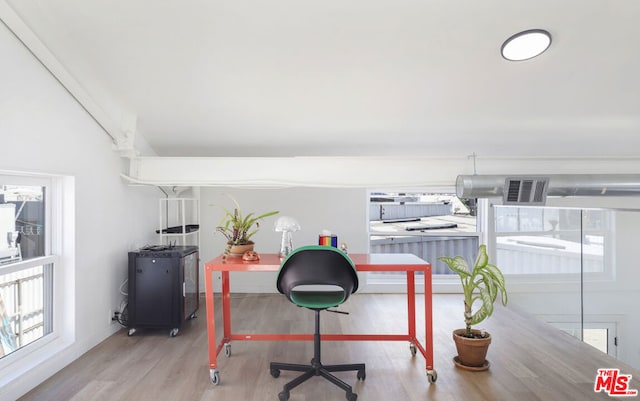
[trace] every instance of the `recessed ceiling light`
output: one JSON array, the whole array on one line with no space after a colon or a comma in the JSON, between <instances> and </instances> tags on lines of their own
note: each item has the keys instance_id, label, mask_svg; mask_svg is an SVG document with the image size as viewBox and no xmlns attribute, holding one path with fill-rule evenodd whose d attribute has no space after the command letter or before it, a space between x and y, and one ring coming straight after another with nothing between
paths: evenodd
<instances>
[{"instance_id":1,"label":"recessed ceiling light","mask_svg":"<svg viewBox=\"0 0 640 401\"><path fill-rule=\"evenodd\" d=\"M540 29L531 29L516 34L507 39L502 46L501 51L503 57L508 60L513 61L521 61L530 59L543 53L551 44L551 36L548 31Z\"/></svg>"}]
</instances>

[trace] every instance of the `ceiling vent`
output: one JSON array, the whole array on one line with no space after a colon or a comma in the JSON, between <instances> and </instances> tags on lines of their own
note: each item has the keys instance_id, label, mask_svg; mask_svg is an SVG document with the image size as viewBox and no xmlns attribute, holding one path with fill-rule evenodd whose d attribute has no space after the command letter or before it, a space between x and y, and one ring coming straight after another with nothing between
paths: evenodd
<instances>
[{"instance_id":1,"label":"ceiling vent","mask_svg":"<svg viewBox=\"0 0 640 401\"><path fill-rule=\"evenodd\" d=\"M503 195L503 204L507 205L511 205L515 204L520 205L544 205L546 201L549 177L506 177Z\"/></svg>"}]
</instances>

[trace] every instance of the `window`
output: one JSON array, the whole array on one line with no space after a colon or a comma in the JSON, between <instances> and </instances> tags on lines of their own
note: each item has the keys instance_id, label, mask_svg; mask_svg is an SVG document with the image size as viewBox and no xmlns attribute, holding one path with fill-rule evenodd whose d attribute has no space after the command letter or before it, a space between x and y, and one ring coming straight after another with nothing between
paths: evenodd
<instances>
[{"instance_id":1,"label":"window","mask_svg":"<svg viewBox=\"0 0 640 401\"><path fill-rule=\"evenodd\" d=\"M50 180L31 177L0 175L0 359L44 337L53 332L52 311L53 274L55 259L51 252L51 231L49 225L50 208L48 196L51 188Z\"/></svg>"},{"instance_id":2,"label":"window","mask_svg":"<svg viewBox=\"0 0 640 401\"><path fill-rule=\"evenodd\" d=\"M464 255L471 263L477 254L479 239L476 220L477 209L475 200L460 200L452 192L446 191L372 192L369 198L369 217L370 253L412 253L431 263L434 277L451 277L452 272L441 262L437 261L438 256ZM396 273L372 273L368 273L368 284L374 284L390 286L404 282L404 275Z\"/></svg>"},{"instance_id":3,"label":"window","mask_svg":"<svg viewBox=\"0 0 640 401\"><path fill-rule=\"evenodd\" d=\"M605 263L605 255L610 254L605 251L613 241L613 227L614 215L611 211L596 209L583 209L548 207L504 206L495 206L495 222L497 263L505 274L520 275L563 275L584 273L592 276L605 273L605 266L612 263Z\"/></svg>"}]
</instances>

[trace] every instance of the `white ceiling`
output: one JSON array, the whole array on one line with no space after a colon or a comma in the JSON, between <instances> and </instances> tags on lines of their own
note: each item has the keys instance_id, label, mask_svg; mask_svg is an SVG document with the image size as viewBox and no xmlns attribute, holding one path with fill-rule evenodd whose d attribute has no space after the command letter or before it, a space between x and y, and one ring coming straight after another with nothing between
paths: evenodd
<instances>
[{"instance_id":1,"label":"white ceiling","mask_svg":"<svg viewBox=\"0 0 640 401\"><path fill-rule=\"evenodd\" d=\"M495 156L638 156L640 147L640 2L636 0L546 0L526 1L500 0L188 0L2 0L42 43L102 110L123 130L133 125L160 156L464 156L474 153ZM554 36L550 49L540 57L524 62L508 62L500 57L501 42L516 32L532 28L546 29Z\"/></svg>"}]
</instances>

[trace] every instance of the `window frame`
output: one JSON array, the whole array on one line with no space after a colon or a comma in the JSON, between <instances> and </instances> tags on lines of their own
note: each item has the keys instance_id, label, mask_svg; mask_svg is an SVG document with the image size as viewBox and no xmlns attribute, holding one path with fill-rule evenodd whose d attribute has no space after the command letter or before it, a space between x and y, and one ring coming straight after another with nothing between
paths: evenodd
<instances>
[{"instance_id":1,"label":"window frame","mask_svg":"<svg viewBox=\"0 0 640 401\"><path fill-rule=\"evenodd\" d=\"M74 276L73 271L74 260L73 255L74 221L74 189L75 185L73 177L48 174L30 173L0 170L0 183L11 185L43 186L45 193L45 225L44 229L45 241L45 255L2 265L0 272L7 273L33 267L42 266L50 271L49 277L51 310L49 314L52 326L51 332L39 339L7 355L0 359L0 389L13 382L17 382L23 374L38 368L49 359L70 346L75 340Z\"/></svg>"}]
</instances>

